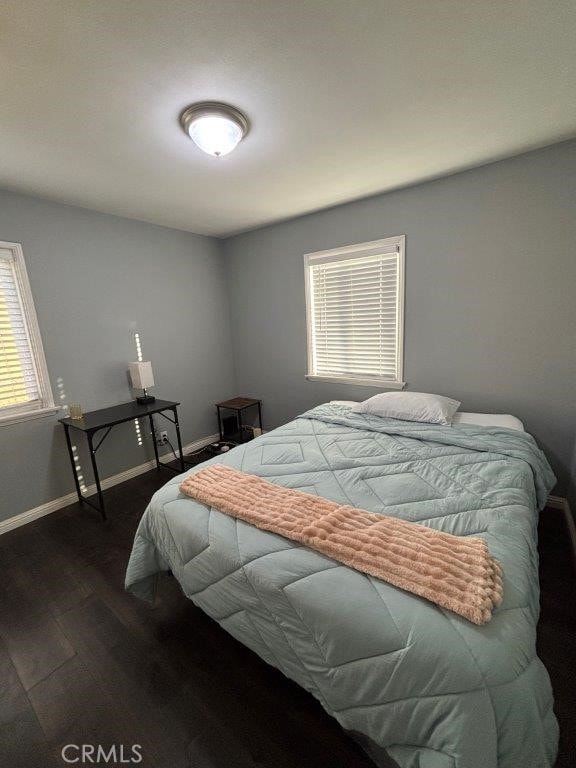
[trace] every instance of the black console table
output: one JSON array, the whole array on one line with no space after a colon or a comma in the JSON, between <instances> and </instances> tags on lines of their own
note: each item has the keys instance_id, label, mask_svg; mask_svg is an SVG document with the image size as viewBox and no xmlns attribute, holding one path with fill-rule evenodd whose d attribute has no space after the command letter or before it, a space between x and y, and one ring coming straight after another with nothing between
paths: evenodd
<instances>
[{"instance_id":1,"label":"black console table","mask_svg":"<svg viewBox=\"0 0 576 768\"><path fill-rule=\"evenodd\" d=\"M180 403L171 401L155 400L155 402L145 405L141 405L134 401L85 413L81 419L65 418L58 420L63 424L78 498L80 503L86 503L101 513L103 519L106 519L105 506L96 459L96 453L114 426L137 419L148 418L151 427L156 465L158 469L164 467L176 472L185 471L177 408ZM85 433L87 439L95 481L98 500L98 504L94 503L82 494L69 432L71 428ZM179 455L180 471L160 461L152 416L157 413L175 425ZM95 446L94 435L101 430L106 430ZM167 410L172 412L173 418L167 415Z\"/></svg>"}]
</instances>

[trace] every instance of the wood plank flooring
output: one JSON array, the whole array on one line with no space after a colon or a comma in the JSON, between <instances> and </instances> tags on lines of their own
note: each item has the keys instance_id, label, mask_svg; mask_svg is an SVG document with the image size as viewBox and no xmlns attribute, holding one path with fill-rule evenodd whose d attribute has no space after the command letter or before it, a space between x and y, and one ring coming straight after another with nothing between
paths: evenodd
<instances>
[{"instance_id":1,"label":"wood plank flooring","mask_svg":"<svg viewBox=\"0 0 576 768\"><path fill-rule=\"evenodd\" d=\"M96 511L74 505L0 537L0 767L5 768L62 768L61 748L67 744L100 744L106 749L123 744L128 755L132 744L142 745L142 768L374 768L366 756L310 696L233 639L182 596L175 580L168 576L161 580L161 598L151 610L123 591L124 572L135 529L151 494L169 478L168 473L153 471L106 491L109 520L102 524ZM539 628L539 650L552 676L562 733L561 754L556 768L576 766L576 623L573 599L575 574L560 513L545 510L541 526L542 617Z\"/></svg>"}]
</instances>

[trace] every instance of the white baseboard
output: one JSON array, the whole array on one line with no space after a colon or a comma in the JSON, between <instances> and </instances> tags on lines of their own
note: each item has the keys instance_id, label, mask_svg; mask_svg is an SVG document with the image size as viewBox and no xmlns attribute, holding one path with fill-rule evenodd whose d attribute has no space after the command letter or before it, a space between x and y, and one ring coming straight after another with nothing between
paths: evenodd
<instances>
[{"instance_id":1,"label":"white baseboard","mask_svg":"<svg viewBox=\"0 0 576 768\"><path fill-rule=\"evenodd\" d=\"M72 504L78 500L75 491L21 513L0 522L0 535ZM102 491L156 468L155 460L151 460L107 478L101 480ZM219 434L213 434L183 446L184 455L188 455L215 441L219 440ZM85 495L90 496L96 492L96 488L93 484L88 486ZM169 454L165 454L161 457L164 461Z\"/></svg>"}]
</instances>

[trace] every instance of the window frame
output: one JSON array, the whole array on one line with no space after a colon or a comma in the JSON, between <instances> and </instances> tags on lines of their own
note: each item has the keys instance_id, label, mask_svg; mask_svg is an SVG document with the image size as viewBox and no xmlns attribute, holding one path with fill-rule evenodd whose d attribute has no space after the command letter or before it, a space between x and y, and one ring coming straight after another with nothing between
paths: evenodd
<instances>
[{"instance_id":1,"label":"window frame","mask_svg":"<svg viewBox=\"0 0 576 768\"><path fill-rule=\"evenodd\" d=\"M59 409L54 402L36 311L25 262L22 245L19 243L0 241L0 248L11 251L13 260L16 287L22 307L24 325L26 330L37 381L39 399L31 403L24 403L0 407L0 426L15 423L56 413Z\"/></svg>"},{"instance_id":2,"label":"window frame","mask_svg":"<svg viewBox=\"0 0 576 768\"><path fill-rule=\"evenodd\" d=\"M406 384L404 377L404 332L405 310L405 234L348 246L304 254L307 340L307 369L306 380L348 384L393 389L403 389ZM312 265L320 263L331 263L358 258L392 252L396 252L398 256L397 326L396 333L397 378L393 380L385 378L343 375L341 376L314 373L313 348L312 296Z\"/></svg>"}]
</instances>

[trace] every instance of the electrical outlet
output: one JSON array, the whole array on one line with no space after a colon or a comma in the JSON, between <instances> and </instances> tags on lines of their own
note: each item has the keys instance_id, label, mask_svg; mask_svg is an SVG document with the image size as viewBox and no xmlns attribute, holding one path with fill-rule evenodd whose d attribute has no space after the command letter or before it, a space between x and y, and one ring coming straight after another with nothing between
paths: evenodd
<instances>
[{"instance_id":1,"label":"electrical outlet","mask_svg":"<svg viewBox=\"0 0 576 768\"><path fill-rule=\"evenodd\" d=\"M163 445L167 443L168 438L168 434L166 430L162 430L164 431L160 431L157 435L157 444L159 445Z\"/></svg>"}]
</instances>

